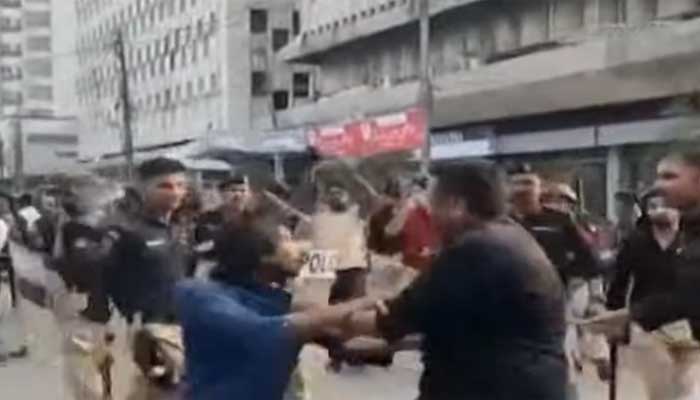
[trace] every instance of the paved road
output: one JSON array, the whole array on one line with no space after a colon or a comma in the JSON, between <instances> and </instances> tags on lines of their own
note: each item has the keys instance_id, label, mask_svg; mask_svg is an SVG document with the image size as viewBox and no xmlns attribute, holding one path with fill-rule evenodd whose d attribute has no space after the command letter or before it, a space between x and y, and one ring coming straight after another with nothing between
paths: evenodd
<instances>
[{"instance_id":1,"label":"paved road","mask_svg":"<svg viewBox=\"0 0 700 400\"><path fill-rule=\"evenodd\" d=\"M45 310L26 301L21 304L21 316L9 312L7 290L0 289L0 349L10 346L17 341L19 320L24 325L31 352L29 359L19 361L15 360L0 366L0 399L45 400L65 400L71 399L64 384L60 334L53 316ZM417 383L421 369L418 353L403 353L398 355L394 366L390 369L375 368L345 369L339 374L328 373L325 369L326 355L320 348L307 347L303 353L302 369L313 400L402 400L415 399L417 392ZM606 400L606 386L588 374L582 386L582 400ZM124 373L116 379L115 400L122 400L129 382L129 373ZM644 400L637 390L638 385L626 384L620 400ZM117 354L121 372L131 368L127 354Z\"/></svg>"},{"instance_id":2,"label":"paved road","mask_svg":"<svg viewBox=\"0 0 700 400\"><path fill-rule=\"evenodd\" d=\"M356 369L348 368L337 374L327 373L324 367L326 360L325 352L319 348L309 347L304 351L303 362L303 369L313 400L405 400L414 398L417 392L416 385L421 369L417 353L403 353L398 355L395 365L391 369L373 368ZM63 371L60 353L60 339L51 315L35 306L24 303L25 324L29 329L29 342L32 349L31 357L27 360L12 361L0 368L0 399L42 400L46 399L57 400L70 399L62 377ZM606 387L589 375L583 387L582 399L604 400ZM631 384L622 389L627 395L622 396L620 400L644 400L638 393L631 393ZM0 327L5 331L6 313L0 321Z\"/></svg>"}]
</instances>

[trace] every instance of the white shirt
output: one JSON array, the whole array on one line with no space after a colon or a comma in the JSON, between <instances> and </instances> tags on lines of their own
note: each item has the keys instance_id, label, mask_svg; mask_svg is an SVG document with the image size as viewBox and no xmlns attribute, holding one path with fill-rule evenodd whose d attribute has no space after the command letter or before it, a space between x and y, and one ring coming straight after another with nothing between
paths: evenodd
<instances>
[{"instance_id":1,"label":"white shirt","mask_svg":"<svg viewBox=\"0 0 700 400\"><path fill-rule=\"evenodd\" d=\"M315 250L328 250L337 252L337 270L343 270L354 268L367 268L365 232L365 224L359 216L357 208L353 207L346 212L321 211L312 216L312 242Z\"/></svg>"}]
</instances>

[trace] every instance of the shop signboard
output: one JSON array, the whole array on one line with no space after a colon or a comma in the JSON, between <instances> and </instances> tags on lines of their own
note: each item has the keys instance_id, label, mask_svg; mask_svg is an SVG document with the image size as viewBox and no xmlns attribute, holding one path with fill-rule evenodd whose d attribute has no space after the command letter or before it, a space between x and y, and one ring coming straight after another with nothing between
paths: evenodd
<instances>
[{"instance_id":1,"label":"shop signboard","mask_svg":"<svg viewBox=\"0 0 700 400\"><path fill-rule=\"evenodd\" d=\"M380 154L415 150L421 148L424 144L427 120L424 110L420 108L412 108L402 112L335 125L315 128L308 133L308 139L310 144L320 155L328 157L367 157Z\"/></svg>"}]
</instances>

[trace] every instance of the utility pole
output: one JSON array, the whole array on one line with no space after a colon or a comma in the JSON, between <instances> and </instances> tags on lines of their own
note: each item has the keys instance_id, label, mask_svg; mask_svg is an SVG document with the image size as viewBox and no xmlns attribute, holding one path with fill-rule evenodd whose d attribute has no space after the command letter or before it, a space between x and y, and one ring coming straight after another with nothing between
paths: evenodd
<instances>
[{"instance_id":1,"label":"utility pole","mask_svg":"<svg viewBox=\"0 0 700 400\"><path fill-rule=\"evenodd\" d=\"M24 147L23 122L20 115L12 116L12 121L14 145L14 186L16 190L20 192L24 190Z\"/></svg>"},{"instance_id":2,"label":"utility pole","mask_svg":"<svg viewBox=\"0 0 700 400\"><path fill-rule=\"evenodd\" d=\"M120 99L123 123L123 150L126 160L126 171L125 176L128 181L133 181L135 168L134 163L134 153L131 110L129 83L127 69L125 52L124 37L122 32L118 30L114 43L114 50L119 63L120 79Z\"/></svg>"},{"instance_id":3,"label":"utility pole","mask_svg":"<svg viewBox=\"0 0 700 400\"><path fill-rule=\"evenodd\" d=\"M1 137L0 138L0 180L6 179L5 178L6 167L5 162L5 139Z\"/></svg>"},{"instance_id":4,"label":"utility pole","mask_svg":"<svg viewBox=\"0 0 700 400\"><path fill-rule=\"evenodd\" d=\"M433 92L430 74L430 13L429 0L420 0L419 9L420 52L420 105L424 112L426 122L424 136L424 145L422 151L421 173L428 174L431 162L431 125L433 110Z\"/></svg>"}]
</instances>

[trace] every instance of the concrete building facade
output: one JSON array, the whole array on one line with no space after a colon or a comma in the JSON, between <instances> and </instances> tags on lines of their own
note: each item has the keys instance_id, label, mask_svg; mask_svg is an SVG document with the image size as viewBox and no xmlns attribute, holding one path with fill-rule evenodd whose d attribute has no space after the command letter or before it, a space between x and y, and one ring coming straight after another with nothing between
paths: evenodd
<instances>
[{"instance_id":1,"label":"concrete building facade","mask_svg":"<svg viewBox=\"0 0 700 400\"><path fill-rule=\"evenodd\" d=\"M432 121L434 158L439 162L478 156L567 165L566 179L586 187L586 200L596 212L612 212L614 192L619 188L634 188L648 182L650 153L647 144L671 141L681 135L694 135L695 92L700 88L700 77L695 72L700 63L700 5L690 0L537 0L518 2L487 0L431 0L431 26L430 64L435 99ZM281 52L284 60L315 64L321 71L316 86L318 101L276 113L276 122L285 129L318 127L361 116L382 115L416 105L419 97L418 0L306 0L301 4L302 33Z\"/></svg>"},{"instance_id":2,"label":"concrete building facade","mask_svg":"<svg viewBox=\"0 0 700 400\"><path fill-rule=\"evenodd\" d=\"M51 0L3 0L0 4L0 70L2 110L5 116L20 112L25 113L48 115L52 114L53 91L52 80Z\"/></svg>"},{"instance_id":3,"label":"concrete building facade","mask_svg":"<svg viewBox=\"0 0 700 400\"><path fill-rule=\"evenodd\" d=\"M75 117L32 116L26 116L22 118L13 118L3 119L0 123L0 132L12 132L3 143L2 153L3 167L0 173L0 179L12 179L17 185L21 186L25 178L46 176L58 174L75 173L81 171L82 167L77 163L78 155L79 127L78 121Z\"/></svg>"},{"instance_id":4,"label":"concrete building facade","mask_svg":"<svg viewBox=\"0 0 700 400\"><path fill-rule=\"evenodd\" d=\"M42 175L76 170L79 127L74 117L56 117L54 66L57 60L71 57L70 53L58 55L54 45L55 32L70 31L61 25L68 21L54 18L54 9L66 4L58 0L1 0L0 5L0 179Z\"/></svg>"},{"instance_id":5,"label":"concrete building facade","mask_svg":"<svg viewBox=\"0 0 700 400\"><path fill-rule=\"evenodd\" d=\"M158 147L187 140L226 136L235 137L243 143L254 143L259 137L258 130L275 126L273 110L282 110L312 98L312 67L290 66L277 60L276 53L290 41L301 27L295 0L250 0L244 1L208 0L75 0L78 28L78 58L81 72L76 83L84 130L80 146L81 157L90 158L121 151L123 126L120 101L120 72L113 45L118 31L123 35L131 104L134 113L132 121L136 148Z\"/></svg>"}]
</instances>

